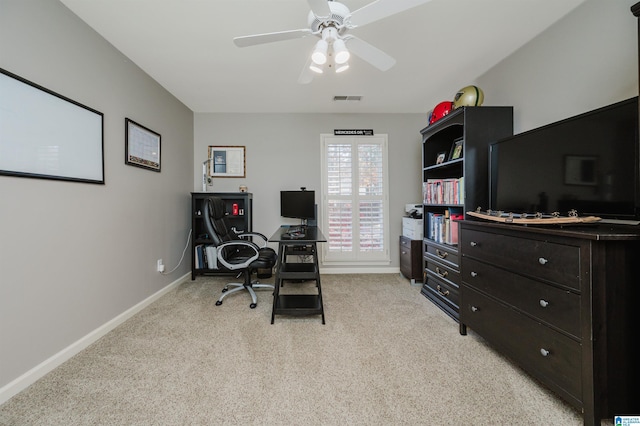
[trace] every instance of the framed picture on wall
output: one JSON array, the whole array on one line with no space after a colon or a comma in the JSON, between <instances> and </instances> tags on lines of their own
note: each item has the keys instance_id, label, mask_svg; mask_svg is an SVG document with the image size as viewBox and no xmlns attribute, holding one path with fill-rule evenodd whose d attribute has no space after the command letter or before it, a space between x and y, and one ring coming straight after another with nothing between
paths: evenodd
<instances>
[{"instance_id":1,"label":"framed picture on wall","mask_svg":"<svg viewBox=\"0 0 640 426\"><path fill-rule=\"evenodd\" d=\"M102 113L80 103L23 78L0 67L0 175L69 181L98 184L104 184L104 118Z\"/></svg>"},{"instance_id":2,"label":"framed picture on wall","mask_svg":"<svg viewBox=\"0 0 640 426\"><path fill-rule=\"evenodd\" d=\"M143 168L154 171L160 172L161 162L161 135L139 124L128 118L125 118L125 164Z\"/></svg>"},{"instance_id":3,"label":"framed picture on wall","mask_svg":"<svg viewBox=\"0 0 640 426\"><path fill-rule=\"evenodd\" d=\"M208 175L214 177L235 177L242 178L246 177L246 147L242 146L208 146L208 159L210 160L208 166Z\"/></svg>"}]
</instances>

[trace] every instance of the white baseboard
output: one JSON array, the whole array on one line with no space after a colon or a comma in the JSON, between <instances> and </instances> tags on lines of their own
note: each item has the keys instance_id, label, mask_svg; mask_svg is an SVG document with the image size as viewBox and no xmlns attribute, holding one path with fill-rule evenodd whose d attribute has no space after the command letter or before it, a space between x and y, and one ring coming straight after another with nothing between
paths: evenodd
<instances>
[{"instance_id":1,"label":"white baseboard","mask_svg":"<svg viewBox=\"0 0 640 426\"><path fill-rule=\"evenodd\" d=\"M344 268L338 267L326 267L320 268L320 274L381 274L400 273L399 267L381 267L363 266L358 267L348 267Z\"/></svg>"},{"instance_id":2,"label":"white baseboard","mask_svg":"<svg viewBox=\"0 0 640 426\"><path fill-rule=\"evenodd\" d=\"M80 339L41 363L1 388L0 389L0 405L8 400L81 351L108 333L140 311L183 282L191 273L189 272L121 314L99 327Z\"/></svg>"}]
</instances>

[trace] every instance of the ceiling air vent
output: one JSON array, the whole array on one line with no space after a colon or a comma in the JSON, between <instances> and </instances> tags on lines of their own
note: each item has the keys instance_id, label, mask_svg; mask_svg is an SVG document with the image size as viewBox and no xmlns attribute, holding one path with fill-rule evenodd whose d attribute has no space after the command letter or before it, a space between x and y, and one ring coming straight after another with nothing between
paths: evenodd
<instances>
[{"instance_id":1,"label":"ceiling air vent","mask_svg":"<svg viewBox=\"0 0 640 426\"><path fill-rule=\"evenodd\" d=\"M334 96L333 100L336 101L361 101L362 97L363 96Z\"/></svg>"}]
</instances>

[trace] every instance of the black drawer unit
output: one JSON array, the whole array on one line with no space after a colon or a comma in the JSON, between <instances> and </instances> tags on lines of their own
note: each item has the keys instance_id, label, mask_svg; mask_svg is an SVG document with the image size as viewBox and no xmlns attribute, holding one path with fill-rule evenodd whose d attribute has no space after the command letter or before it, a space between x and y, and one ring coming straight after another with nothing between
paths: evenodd
<instances>
[{"instance_id":1,"label":"black drawer unit","mask_svg":"<svg viewBox=\"0 0 640 426\"><path fill-rule=\"evenodd\" d=\"M460 275L458 251L456 247L438 243L429 239L424 239L423 242L424 283L421 289L421 293L457 322L459 322L459 316L460 294L459 290L460 284ZM462 327L460 331L462 335L466 333Z\"/></svg>"},{"instance_id":2,"label":"black drawer unit","mask_svg":"<svg viewBox=\"0 0 640 426\"><path fill-rule=\"evenodd\" d=\"M419 283L423 283L422 258L422 240L413 240L405 236L400 236L399 239L400 263L400 270L402 275L411 280L411 284Z\"/></svg>"},{"instance_id":3,"label":"black drawer unit","mask_svg":"<svg viewBox=\"0 0 640 426\"><path fill-rule=\"evenodd\" d=\"M623 413L640 413L640 398L637 384L640 380L640 368L630 348L640 322L636 313L640 298L640 271L635 264L640 257L640 231L635 227L618 227L610 225L577 226L571 227L523 226L470 221L460 223L460 330L469 327L530 374L583 413L585 425L600 425L600 419Z\"/></svg>"}]
</instances>

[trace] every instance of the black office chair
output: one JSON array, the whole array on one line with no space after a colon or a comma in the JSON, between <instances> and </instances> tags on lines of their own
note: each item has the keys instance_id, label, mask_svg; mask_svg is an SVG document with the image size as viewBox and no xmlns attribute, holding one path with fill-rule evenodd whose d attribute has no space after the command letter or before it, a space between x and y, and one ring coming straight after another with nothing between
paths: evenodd
<instances>
[{"instance_id":1,"label":"black office chair","mask_svg":"<svg viewBox=\"0 0 640 426\"><path fill-rule=\"evenodd\" d=\"M216 303L217 306L221 305L225 297L239 291L246 290L250 293L252 300L250 308L255 308L258 302L254 288L267 288L274 289L273 285L260 283L251 279L253 272L257 273L258 278L266 278L270 277L278 256L274 250L266 246L267 238L262 234L255 232L248 232L238 233L231 226L228 220L223 200L217 197L210 197L204 200L203 214L205 227L216 248L218 262L231 271L239 271L244 277L243 283L229 283L222 289L223 293ZM263 240L260 246L248 238L252 238Z\"/></svg>"}]
</instances>

